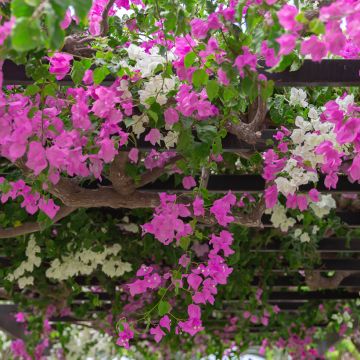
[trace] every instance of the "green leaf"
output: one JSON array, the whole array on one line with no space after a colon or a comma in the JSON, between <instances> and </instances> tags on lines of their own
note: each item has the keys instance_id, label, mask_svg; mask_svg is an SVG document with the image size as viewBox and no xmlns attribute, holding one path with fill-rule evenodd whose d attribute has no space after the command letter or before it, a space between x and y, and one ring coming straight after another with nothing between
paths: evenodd
<instances>
[{"instance_id":1,"label":"green leaf","mask_svg":"<svg viewBox=\"0 0 360 360\"><path fill-rule=\"evenodd\" d=\"M74 83L77 85L81 83L85 73L86 69L82 62L78 61L74 61L72 66L71 77Z\"/></svg>"},{"instance_id":2,"label":"green leaf","mask_svg":"<svg viewBox=\"0 0 360 360\"><path fill-rule=\"evenodd\" d=\"M73 0L71 3L74 8L76 13L78 16L83 22L86 21L87 16L92 4L92 0Z\"/></svg>"},{"instance_id":3,"label":"green leaf","mask_svg":"<svg viewBox=\"0 0 360 360\"><path fill-rule=\"evenodd\" d=\"M217 132L217 128L215 126L211 125L202 125L201 123L197 125L196 124L196 129L198 137L201 141L208 144L212 144L212 143L214 140Z\"/></svg>"},{"instance_id":4,"label":"green leaf","mask_svg":"<svg viewBox=\"0 0 360 360\"><path fill-rule=\"evenodd\" d=\"M39 22L29 18L18 18L12 31L12 45L15 50L21 52L29 51L38 47L42 42L41 34L41 30Z\"/></svg>"},{"instance_id":5,"label":"green leaf","mask_svg":"<svg viewBox=\"0 0 360 360\"><path fill-rule=\"evenodd\" d=\"M204 69L197 69L193 74L192 78L193 84L195 87L199 87L203 85L206 85L209 76L208 75Z\"/></svg>"},{"instance_id":6,"label":"green leaf","mask_svg":"<svg viewBox=\"0 0 360 360\"><path fill-rule=\"evenodd\" d=\"M261 86L261 96L263 100L268 100L266 99L270 98L273 93L274 89L274 83L271 79L264 84L264 86Z\"/></svg>"},{"instance_id":7,"label":"green leaf","mask_svg":"<svg viewBox=\"0 0 360 360\"><path fill-rule=\"evenodd\" d=\"M174 12L170 12L170 13L166 15L164 23L165 31L167 32L175 30L177 21L176 13Z\"/></svg>"},{"instance_id":8,"label":"green leaf","mask_svg":"<svg viewBox=\"0 0 360 360\"><path fill-rule=\"evenodd\" d=\"M209 80L206 86L206 90L209 100L211 101L217 97L219 92L219 85L217 81L215 80Z\"/></svg>"},{"instance_id":9,"label":"green leaf","mask_svg":"<svg viewBox=\"0 0 360 360\"><path fill-rule=\"evenodd\" d=\"M111 74L110 73L109 69L105 66L101 67L94 70L93 75L93 79L95 84L99 84L105 79L107 75Z\"/></svg>"},{"instance_id":10,"label":"green leaf","mask_svg":"<svg viewBox=\"0 0 360 360\"><path fill-rule=\"evenodd\" d=\"M29 85L26 89L24 93L27 96L32 96L36 94L40 91L40 87L38 85L32 84L34 85Z\"/></svg>"},{"instance_id":11,"label":"green leaf","mask_svg":"<svg viewBox=\"0 0 360 360\"><path fill-rule=\"evenodd\" d=\"M237 93L236 89L232 86L228 86L224 88L223 97L225 101L229 101L233 99L237 94Z\"/></svg>"},{"instance_id":12,"label":"green leaf","mask_svg":"<svg viewBox=\"0 0 360 360\"><path fill-rule=\"evenodd\" d=\"M160 301L159 305L158 306L158 310L159 316L163 316L169 312L171 308L170 304L166 301Z\"/></svg>"},{"instance_id":13,"label":"green leaf","mask_svg":"<svg viewBox=\"0 0 360 360\"><path fill-rule=\"evenodd\" d=\"M164 296L166 294L167 290L166 288L160 287L158 291L159 296Z\"/></svg>"},{"instance_id":14,"label":"green leaf","mask_svg":"<svg viewBox=\"0 0 360 360\"><path fill-rule=\"evenodd\" d=\"M182 237L180 240L180 247L185 251L187 250L190 244L190 238L188 237Z\"/></svg>"},{"instance_id":15,"label":"green leaf","mask_svg":"<svg viewBox=\"0 0 360 360\"><path fill-rule=\"evenodd\" d=\"M184 58L184 64L186 68L188 68L192 66L196 58L196 54L193 52L189 52L189 54L188 52Z\"/></svg>"},{"instance_id":16,"label":"green leaf","mask_svg":"<svg viewBox=\"0 0 360 360\"><path fill-rule=\"evenodd\" d=\"M158 114L155 112L151 110L148 110L148 112L149 116L155 121L156 124L158 121Z\"/></svg>"},{"instance_id":17,"label":"green leaf","mask_svg":"<svg viewBox=\"0 0 360 360\"><path fill-rule=\"evenodd\" d=\"M16 17L16 18L25 17L30 17L33 13L35 9L31 6L22 0L12 0L11 3L11 9L12 15Z\"/></svg>"},{"instance_id":18,"label":"green leaf","mask_svg":"<svg viewBox=\"0 0 360 360\"><path fill-rule=\"evenodd\" d=\"M309 28L311 32L317 35L320 35L325 33L325 25L318 19L312 19L309 24Z\"/></svg>"},{"instance_id":19,"label":"green leaf","mask_svg":"<svg viewBox=\"0 0 360 360\"><path fill-rule=\"evenodd\" d=\"M49 96L56 97L57 89L57 88L56 84L48 84L44 87L43 91L43 95L45 96Z\"/></svg>"}]
</instances>

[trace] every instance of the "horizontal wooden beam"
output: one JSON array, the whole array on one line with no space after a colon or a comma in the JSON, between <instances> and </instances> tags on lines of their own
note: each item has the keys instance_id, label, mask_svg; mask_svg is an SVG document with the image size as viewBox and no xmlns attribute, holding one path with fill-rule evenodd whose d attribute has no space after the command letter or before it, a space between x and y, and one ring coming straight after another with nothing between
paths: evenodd
<instances>
[{"instance_id":1,"label":"horizontal wooden beam","mask_svg":"<svg viewBox=\"0 0 360 360\"><path fill-rule=\"evenodd\" d=\"M295 71L286 71L278 73L270 73L265 70L259 71L275 82L276 87L286 87L290 86L297 87L307 87L328 86L332 87L339 86L360 86L360 80L359 74L360 66L360 60L340 60L327 59L320 62L314 62L310 60L305 60L301 67Z\"/></svg>"},{"instance_id":2,"label":"horizontal wooden beam","mask_svg":"<svg viewBox=\"0 0 360 360\"><path fill-rule=\"evenodd\" d=\"M307 286L305 282L305 278L297 274L285 276L278 276L271 280L266 283L267 285L272 284L272 287L283 288L283 291L290 290L295 291L293 290L297 288L303 286ZM360 273L358 274L351 275L343 280L338 287L339 289L346 288L352 289L356 289L360 288ZM263 283L263 279L257 275L252 281L252 285L258 287Z\"/></svg>"},{"instance_id":3,"label":"horizontal wooden beam","mask_svg":"<svg viewBox=\"0 0 360 360\"><path fill-rule=\"evenodd\" d=\"M261 175L211 175L208 182L207 189L209 192L218 193L224 193L230 191L230 190L235 193L259 193L264 191L265 187L265 181ZM316 187L320 192L338 194L349 193L360 193L360 184L356 182L351 183L346 176L339 176L339 180L336 189L328 189L324 183L324 178L322 175L319 182ZM165 191L170 192L191 192L191 190L185 190L181 184L177 185L175 183L175 177L171 176L167 181L162 181L158 180L153 183L147 185L141 189L142 191L153 192L161 192ZM308 191L314 187L312 184L300 187L300 191Z\"/></svg>"},{"instance_id":4,"label":"horizontal wooden beam","mask_svg":"<svg viewBox=\"0 0 360 360\"><path fill-rule=\"evenodd\" d=\"M259 61L258 72L265 75L269 80L273 80L276 87L288 87L293 86L297 87L334 86L360 86L359 72L360 68L360 60L334 60L330 59L319 62L314 62L310 60L305 60L301 67L296 71L291 71L287 70L279 73L271 73L264 68ZM34 81L26 76L25 65L17 65L10 60L6 60L3 65L4 81L4 85L24 85L32 83ZM68 76L59 81L62 85L73 85L72 78ZM103 85L109 85L113 83L114 78L109 76L104 80Z\"/></svg>"},{"instance_id":5,"label":"horizontal wooden beam","mask_svg":"<svg viewBox=\"0 0 360 360\"><path fill-rule=\"evenodd\" d=\"M321 239L318 245L317 251L321 253L360 253L360 238L349 239L341 238L325 238ZM276 252L281 251L281 240L273 241L265 247L261 248L255 248L249 250L252 252L265 252L263 253L272 252Z\"/></svg>"}]
</instances>

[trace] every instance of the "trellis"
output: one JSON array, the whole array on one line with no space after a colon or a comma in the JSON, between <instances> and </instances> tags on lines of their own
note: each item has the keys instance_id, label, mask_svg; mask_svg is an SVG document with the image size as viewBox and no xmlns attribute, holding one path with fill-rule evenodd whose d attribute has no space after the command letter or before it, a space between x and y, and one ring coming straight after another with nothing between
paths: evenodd
<instances>
[{"instance_id":1,"label":"trellis","mask_svg":"<svg viewBox=\"0 0 360 360\"><path fill-rule=\"evenodd\" d=\"M282 267L272 269L278 274L273 284L273 290L268 301L272 304L276 304L282 309L288 311L296 311L299 307L312 300L341 300L358 298L360 287L360 238L347 239L334 237L321 239L318 248L321 258L321 264L314 270L318 272L327 271L334 271L347 274L336 289L319 291L305 291L300 288L306 285L303 277L291 270L287 271ZM273 80L277 87L293 87L338 86L343 87L360 86L360 60L324 60L318 64L306 59L302 66L296 71L286 71L279 73L268 73L259 65L259 72L265 74L269 80ZM210 175L207 187L209 192L220 193L231 191L241 193L260 193L264 190L265 182L260 175ZM251 145L240 141L233 135L227 135L222 144L224 151L228 152L261 151L269 147L268 142L275 133L275 129L267 129L262 132L256 145ZM17 65L10 61L5 61L3 68L4 76L4 85L26 85L33 82L26 74L24 65ZM0 327L15 337L23 337L23 328L13 320L11 313L16 312L16 304L1 304L0 309ZM337 189L328 190L321 179L317 187L320 192L330 192L335 194L350 193L360 194L360 183L350 183L346 177L340 177ZM174 179L170 177L166 182L157 181L142 188L144 192L173 192L182 193L186 191L180 185L176 187ZM339 218L351 227L360 227L360 212L338 211ZM260 249L251 250L265 253L280 252L280 241L275 241ZM102 309L110 306L111 298L108 293L99 293ZM148 151L154 148L142 137L139 141L138 148L144 151ZM4 268L10 265L10 259L0 257L0 266ZM272 227L269 218L265 215L262 220L263 227ZM71 85L72 81L69 76L59 82L63 85ZM75 304L87 301L83 293L77 297ZM261 277L256 275L251 285L256 286L261 282ZM104 80L104 85L113 83L114 78L108 77ZM53 321L74 321L77 319L61 318ZM85 284L85 279L80 277L76 279L80 284ZM250 331L259 331L260 327L252 327ZM96 284L96 279L91 279L91 283ZM235 299L229 303L237 304ZM302 190L309 190L305 185ZM359 270L358 274L352 273Z\"/></svg>"}]
</instances>

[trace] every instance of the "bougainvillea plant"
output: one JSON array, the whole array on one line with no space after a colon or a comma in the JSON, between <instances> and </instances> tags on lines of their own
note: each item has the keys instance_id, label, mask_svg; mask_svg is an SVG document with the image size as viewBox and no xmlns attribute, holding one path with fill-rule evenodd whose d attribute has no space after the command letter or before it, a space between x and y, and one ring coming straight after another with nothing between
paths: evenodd
<instances>
[{"instance_id":1,"label":"bougainvillea plant","mask_svg":"<svg viewBox=\"0 0 360 360\"><path fill-rule=\"evenodd\" d=\"M295 359L318 359L318 343L332 333L348 338L358 333L359 301L311 301L293 314L270 302L278 271L295 273L292 285L300 291L335 289L351 272L322 273L313 270L320 262L317 250L320 239L331 236L354 237L359 231L347 228L336 215L336 208L358 206L357 194L335 195L318 192L317 185L323 178L326 189L336 189L340 176L357 183L360 179L360 119L359 90L355 88L275 88L267 73L298 70L306 58L318 63L325 59L358 59L360 52L360 0L314 1L252 0L209 1L201 0L1 0L0 9L0 77L0 162L1 299L18 304L13 318L23 330L23 337L12 341L9 346L13 359L83 359L92 354L141 356L147 359L175 358L175 353L189 358L233 356L256 344L260 353L274 359L276 353L288 353ZM241 174L262 175L266 184L264 193L213 193L207 190L210 175ZM20 84L10 83L11 75L5 72L9 61L23 66L30 81ZM223 139L231 134L249 150L229 152L222 148ZM278 129L263 151L256 151L263 130L268 127ZM175 185L179 192L150 191L153 182ZM273 241L280 241L279 252L264 252L260 250ZM263 228L262 217L268 213L272 228Z\"/></svg>"}]
</instances>

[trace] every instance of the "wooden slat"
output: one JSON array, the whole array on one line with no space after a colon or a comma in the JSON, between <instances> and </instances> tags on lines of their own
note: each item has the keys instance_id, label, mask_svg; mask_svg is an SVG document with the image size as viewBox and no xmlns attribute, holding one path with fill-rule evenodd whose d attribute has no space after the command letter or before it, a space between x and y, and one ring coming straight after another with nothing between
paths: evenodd
<instances>
[{"instance_id":1,"label":"wooden slat","mask_svg":"<svg viewBox=\"0 0 360 360\"><path fill-rule=\"evenodd\" d=\"M261 175L211 175L208 182L207 191L215 193L222 193L230 191L230 190L235 193L259 193L264 191L265 187L265 181ZM339 176L339 180L336 189L328 189L324 183L324 178L322 175L319 182L316 187L320 192L336 194L351 193L360 193L360 184L356 182L351 183L346 176ZM175 177L169 177L168 181L162 181L158 180L153 183L147 185L141 189L142 191L153 192L161 192L165 191L170 192L191 192L191 190L185 190L181 184L175 186ZM310 184L300 188L300 191L307 192L315 186Z\"/></svg>"},{"instance_id":2,"label":"wooden slat","mask_svg":"<svg viewBox=\"0 0 360 360\"><path fill-rule=\"evenodd\" d=\"M275 82L275 86L280 87L285 87L294 86L299 87L306 86L310 87L321 86L360 86L359 72L360 68L360 60L324 60L318 63L310 60L305 60L299 70L292 72L287 70L279 73L270 73L260 66L257 70ZM26 76L24 65L17 65L9 60L5 60L3 68L5 85L24 85L34 82ZM73 85L72 78L68 76L58 82L64 85ZM108 76L102 84L107 85L114 83L114 77Z\"/></svg>"}]
</instances>

